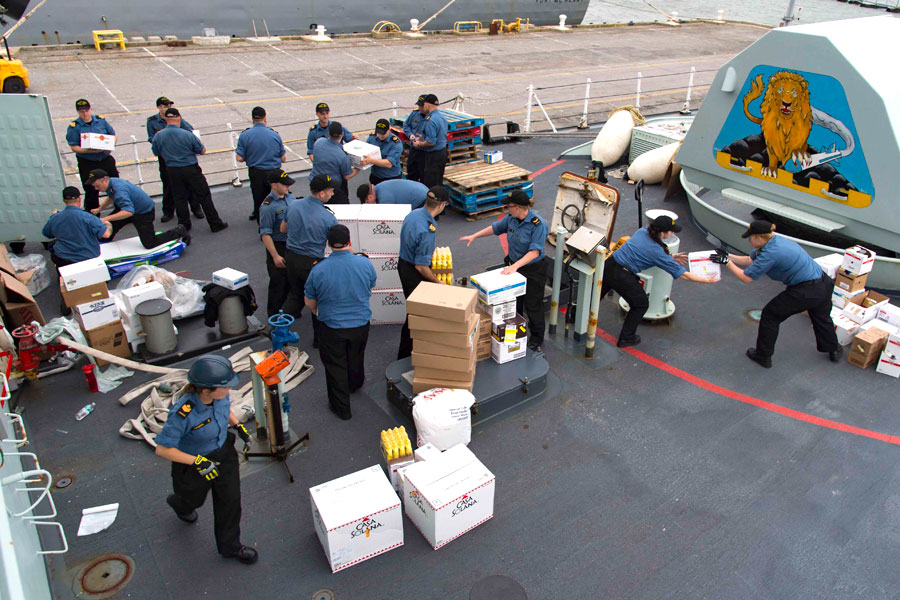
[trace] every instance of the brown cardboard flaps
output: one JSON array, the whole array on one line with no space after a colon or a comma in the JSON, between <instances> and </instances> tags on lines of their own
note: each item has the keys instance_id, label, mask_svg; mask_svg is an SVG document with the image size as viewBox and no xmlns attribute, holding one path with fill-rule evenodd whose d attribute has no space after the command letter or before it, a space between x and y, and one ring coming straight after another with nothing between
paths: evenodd
<instances>
[{"instance_id":1,"label":"brown cardboard flaps","mask_svg":"<svg viewBox=\"0 0 900 600\"><path fill-rule=\"evenodd\" d=\"M45 321L40 309L25 284L14 275L9 273L4 270L0 271L0 302L7 317L7 321L10 330L24 324L29 324L34 320L44 326Z\"/></svg>"}]
</instances>

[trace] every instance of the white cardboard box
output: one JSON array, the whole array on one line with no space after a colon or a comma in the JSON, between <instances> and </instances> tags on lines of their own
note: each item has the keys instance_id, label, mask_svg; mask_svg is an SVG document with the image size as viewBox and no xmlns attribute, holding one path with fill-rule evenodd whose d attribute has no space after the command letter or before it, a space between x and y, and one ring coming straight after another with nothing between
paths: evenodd
<instances>
[{"instance_id":1,"label":"white cardboard box","mask_svg":"<svg viewBox=\"0 0 900 600\"><path fill-rule=\"evenodd\" d=\"M155 281L138 286L124 289L120 294L125 310L126 314L134 313L138 305L147 300L162 298L166 298L164 287L158 282Z\"/></svg>"},{"instance_id":2,"label":"white cardboard box","mask_svg":"<svg viewBox=\"0 0 900 600\"><path fill-rule=\"evenodd\" d=\"M370 322L372 325L393 324L401 324L405 322L406 318L406 299L401 288L388 288L384 289L374 289L370 300L370 307L372 311L372 318Z\"/></svg>"},{"instance_id":3,"label":"white cardboard box","mask_svg":"<svg viewBox=\"0 0 900 600\"><path fill-rule=\"evenodd\" d=\"M690 273L705 277L713 275L721 278L721 265L711 261L711 256L717 253L714 249L709 251L703 251L691 252L688 254L689 268Z\"/></svg>"},{"instance_id":4,"label":"white cardboard box","mask_svg":"<svg viewBox=\"0 0 900 600\"><path fill-rule=\"evenodd\" d=\"M465 445L460 444L426 461L420 461L405 469L403 495L405 513L435 550L441 547L493 517L494 507L495 477Z\"/></svg>"},{"instance_id":5,"label":"white cardboard box","mask_svg":"<svg viewBox=\"0 0 900 600\"><path fill-rule=\"evenodd\" d=\"M815 261L830 278L834 279L843 261L843 254L834 253L814 259Z\"/></svg>"},{"instance_id":6,"label":"white cardboard box","mask_svg":"<svg viewBox=\"0 0 900 600\"><path fill-rule=\"evenodd\" d=\"M497 163L503 160L503 151L490 151L483 153L484 162L490 164Z\"/></svg>"},{"instance_id":7,"label":"white cardboard box","mask_svg":"<svg viewBox=\"0 0 900 600\"><path fill-rule=\"evenodd\" d=\"M862 246L857 245L846 249L840 268L848 272L853 275L861 275L871 272L874 266L874 261L876 256L875 252Z\"/></svg>"},{"instance_id":8,"label":"white cardboard box","mask_svg":"<svg viewBox=\"0 0 900 600\"><path fill-rule=\"evenodd\" d=\"M838 287L834 287L832 297L832 306L843 309L851 298L860 294L864 294L867 290L860 290L852 294L845 291Z\"/></svg>"},{"instance_id":9,"label":"white cardboard box","mask_svg":"<svg viewBox=\"0 0 900 600\"><path fill-rule=\"evenodd\" d=\"M364 204L359 207L358 228L359 245L355 248L357 252L374 253L399 253L400 243L400 232L403 221L411 210L411 206L407 204Z\"/></svg>"},{"instance_id":10,"label":"white cardboard box","mask_svg":"<svg viewBox=\"0 0 900 600\"><path fill-rule=\"evenodd\" d=\"M900 357L900 333L894 333L889 335L887 342L886 341L885 351L895 356Z\"/></svg>"},{"instance_id":11,"label":"white cardboard box","mask_svg":"<svg viewBox=\"0 0 900 600\"><path fill-rule=\"evenodd\" d=\"M115 148L116 135L112 135L95 133L81 133L80 138L80 147L96 150L113 151Z\"/></svg>"},{"instance_id":12,"label":"white cardboard box","mask_svg":"<svg viewBox=\"0 0 900 600\"><path fill-rule=\"evenodd\" d=\"M515 317L516 313L516 300L498 303L492 305L484 303L479 297L478 306L479 310L491 317L493 323L503 322L504 320Z\"/></svg>"},{"instance_id":13,"label":"white cardboard box","mask_svg":"<svg viewBox=\"0 0 900 600\"><path fill-rule=\"evenodd\" d=\"M399 471L413 464L416 460L411 456L407 457L404 457L404 460L396 460L386 465L390 482L395 491L402 494L402 482L399 475Z\"/></svg>"},{"instance_id":14,"label":"white cardboard box","mask_svg":"<svg viewBox=\"0 0 900 600\"><path fill-rule=\"evenodd\" d=\"M888 299L885 297L882 301L869 307L865 307L849 302L844 306L843 311L844 315L861 325L876 318L878 314L880 306L887 303Z\"/></svg>"},{"instance_id":15,"label":"white cardboard box","mask_svg":"<svg viewBox=\"0 0 900 600\"><path fill-rule=\"evenodd\" d=\"M389 254L373 253L368 255L376 273L375 289L392 288L401 288L401 283L398 270L399 262L399 254Z\"/></svg>"},{"instance_id":16,"label":"white cardboard box","mask_svg":"<svg viewBox=\"0 0 900 600\"><path fill-rule=\"evenodd\" d=\"M310 488L310 493L314 526L333 573L403 545L403 531L402 514L398 497L380 466L374 465L368 468Z\"/></svg>"},{"instance_id":17,"label":"white cardboard box","mask_svg":"<svg viewBox=\"0 0 900 600\"><path fill-rule=\"evenodd\" d=\"M361 205L357 204L336 204L334 205L327 205L337 219L339 224L347 226L350 232L351 242L351 249L357 252L361 252L359 244L359 236L358 221ZM331 255L331 249L326 245L324 256Z\"/></svg>"},{"instance_id":18,"label":"white cardboard box","mask_svg":"<svg viewBox=\"0 0 900 600\"><path fill-rule=\"evenodd\" d=\"M860 331L864 331L869 329L873 327L886 331L889 335L897 333L898 328L893 326L886 322L875 319L873 319L860 326Z\"/></svg>"},{"instance_id":19,"label":"white cardboard box","mask_svg":"<svg viewBox=\"0 0 900 600\"><path fill-rule=\"evenodd\" d=\"M492 334L491 339L491 356L497 363L502 364L518 359L523 358L526 354L526 342L527 338L520 338L516 344L509 344L498 340Z\"/></svg>"},{"instance_id":20,"label":"white cardboard box","mask_svg":"<svg viewBox=\"0 0 900 600\"><path fill-rule=\"evenodd\" d=\"M440 456L441 452L437 447L430 443L426 443L414 450L414 455L415 461L422 461L434 458Z\"/></svg>"},{"instance_id":21,"label":"white cardboard box","mask_svg":"<svg viewBox=\"0 0 900 600\"><path fill-rule=\"evenodd\" d=\"M91 285L111 280L106 264L102 258L98 257L97 258L86 260L59 268L59 272L67 291L71 291Z\"/></svg>"},{"instance_id":22,"label":"white cardboard box","mask_svg":"<svg viewBox=\"0 0 900 600\"><path fill-rule=\"evenodd\" d=\"M83 304L77 305L74 308L75 315L83 330L85 331L97 328L120 319L120 312L113 298L106 298Z\"/></svg>"},{"instance_id":23,"label":"white cardboard box","mask_svg":"<svg viewBox=\"0 0 900 600\"><path fill-rule=\"evenodd\" d=\"M881 355L879 361L876 366L876 371L880 373L888 375L895 378L900 378L900 357L890 353L888 351L884 351Z\"/></svg>"},{"instance_id":24,"label":"white cardboard box","mask_svg":"<svg viewBox=\"0 0 900 600\"><path fill-rule=\"evenodd\" d=\"M143 329L139 326L136 327L127 322L123 318L123 326L126 336L126 340L130 345L133 353L137 352L140 346L145 341Z\"/></svg>"},{"instance_id":25,"label":"white cardboard box","mask_svg":"<svg viewBox=\"0 0 900 600\"><path fill-rule=\"evenodd\" d=\"M470 280L478 292L478 297L481 302L490 305L512 301L517 297L525 294L526 284L526 278L517 272L507 275L501 275L501 268L471 276Z\"/></svg>"},{"instance_id":26,"label":"white cardboard box","mask_svg":"<svg viewBox=\"0 0 900 600\"><path fill-rule=\"evenodd\" d=\"M887 303L879 306L878 314L876 318L896 327L900 327L900 307Z\"/></svg>"},{"instance_id":27,"label":"white cardboard box","mask_svg":"<svg viewBox=\"0 0 900 600\"><path fill-rule=\"evenodd\" d=\"M358 140L353 140L343 144L343 149L348 154L352 167L364 170L370 168L372 165L361 166L361 162L362 158L367 157L378 159L382 158L380 147Z\"/></svg>"},{"instance_id":28,"label":"white cardboard box","mask_svg":"<svg viewBox=\"0 0 900 600\"><path fill-rule=\"evenodd\" d=\"M249 285L249 276L245 273L236 270L232 268L224 268L212 273L212 282L216 284L231 290L236 290Z\"/></svg>"},{"instance_id":29,"label":"white cardboard box","mask_svg":"<svg viewBox=\"0 0 900 600\"><path fill-rule=\"evenodd\" d=\"M843 346L849 345L852 341L859 327L859 325L842 314L833 320L835 330L839 344Z\"/></svg>"}]
</instances>

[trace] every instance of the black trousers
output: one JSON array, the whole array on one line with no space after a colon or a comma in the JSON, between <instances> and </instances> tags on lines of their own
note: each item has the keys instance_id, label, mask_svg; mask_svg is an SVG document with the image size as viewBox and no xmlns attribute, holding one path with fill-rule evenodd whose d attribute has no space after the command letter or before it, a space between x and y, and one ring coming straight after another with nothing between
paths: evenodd
<instances>
[{"instance_id":1,"label":"black trousers","mask_svg":"<svg viewBox=\"0 0 900 600\"><path fill-rule=\"evenodd\" d=\"M831 299L834 282L825 274L819 279L805 282L788 287L769 302L763 309L760 321L756 346L757 353L766 357L772 357L779 330L780 324L792 315L807 311L812 325L818 352L831 352L837 350L839 346L830 313L832 308Z\"/></svg>"},{"instance_id":2,"label":"black trousers","mask_svg":"<svg viewBox=\"0 0 900 600\"><path fill-rule=\"evenodd\" d=\"M350 394L361 388L365 380L364 356L369 332L369 324L350 328L332 328L320 322L319 327L320 334L319 353L325 370L328 401L333 410L343 417L351 417Z\"/></svg>"},{"instance_id":3,"label":"black trousers","mask_svg":"<svg viewBox=\"0 0 900 600\"><path fill-rule=\"evenodd\" d=\"M618 293L629 303L629 309L619 335L619 340L633 340L636 334L636 330L649 306L649 300L637 275L631 272L618 263L612 256L605 261L601 294L601 298L605 296L610 289Z\"/></svg>"},{"instance_id":4,"label":"black trousers","mask_svg":"<svg viewBox=\"0 0 900 600\"><path fill-rule=\"evenodd\" d=\"M548 277L545 263L543 259L520 268L517 271L526 278L526 293L516 299L517 305L516 309L519 314L527 315L531 346L543 344L545 329L545 317L543 305L544 292Z\"/></svg>"},{"instance_id":5,"label":"black trousers","mask_svg":"<svg viewBox=\"0 0 900 600\"><path fill-rule=\"evenodd\" d=\"M349 185L346 179L341 178L341 182L340 185L335 187L333 197L329 200L329 204L350 204L349 193Z\"/></svg>"},{"instance_id":6,"label":"black trousers","mask_svg":"<svg viewBox=\"0 0 900 600\"><path fill-rule=\"evenodd\" d=\"M250 185L253 202L253 210L252 215L258 220L259 209L265 199L269 194L271 190L271 186L269 182L269 177L273 170L259 169L252 167L248 167Z\"/></svg>"},{"instance_id":7,"label":"black trousers","mask_svg":"<svg viewBox=\"0 0 900 600\"><path fill-rule=\"evenodd\" d=\"M370 174L369 183L374 186L384 181L399 179L400 175L385 178L379 177L373 174Z\"/></svg>"},{"instance_id":8,"label":"black trousers","mask_svg":"<svg viewBox=\"0 0 900 600\"><path fill-rule=\"evenodd\" d=\"M305 283L313 266L319 262L321 258L301 255L287 249L285 256L287 276L289 288L288 296L283 306L285 312L290 314L299 320L305 305L304 300ZM319 331L320 323L315 315L312 315L313 336L314 344L319 345Z\"/></svg>"},{"instance_id":9,"label":"black trousers","mask_svg":"<svg viewBox=\"0 0 900 600\"><path fill-rule=\"evenodd\" d=\"M415 149L410 146L408 150L407 163L407 179L418 182L422 182L423 178L423 169L424 165L423 158L424 152Z\"/></svg>"},{"instance_id":10,"label":"black trousers","mask_svg":"<svg viewBox=\"0 0 900 600\"><path fill-rule=\"evenodd\" d=\"M421 182L429 188L439 185L443 185L444 173L445 168L448 161L448 151L445 149L427 152L422 152L423 156L422 177Z\"/></svg>"},{"instance_id":11,"label":"black trousers","mask_svg":"<svg viewBox=\"0 0 900 600\"><path fill-rule=\"evenodd\" d=\"M174 194L168 180L168 170L165 162L162 156L158 156L158 162L159 172L162 185L162 209L163 215L175 215L175 209ZM200 210L200 204L192 197L190 200L190 210L195 211Z\"/></svg>"},{"instance_id":12,"label":"black trousers","mask_svg":"<svg viewBox=\"0 0 900 600\"><path fill-rule=\"evenodd\" d=\"M398 266L398 272L405 298L409 298L420 282L425 281L420 274L413 263L399 259ZM397 359L399 360L411 356L413 345L407 317L401 331L401 336Z\"/></svg>"},{"instance_id":13,"label":"black trousers","mask_svg":"<svg viewBox=\"0 0 900 600\"><path fill-rule=\"evenodd\" d=\"M147 250L179 238L180 236L178 232L171 230L156 234L154 224L155 216L155 209L148 213L137 215L133 215L129 218L110 222L112 226L112 231L109 241L113 240L118 232L128 224L133 224L137 232L141 243Z\"/></svg>"},{"instance_id":14,"label":"black trousers","mask_svg":"<svg viewBox=\"0 0 900 600\"><path fill-rule=\"evenodd\" d=\"M210 226L219 226L222 222L213 203L209 186L198 163L190 166L180 167L167 166L167 170L170 184L174 196L175 210L179 223L189 230L191 229L190 206L192 200L197 202L203 211L206 219Z\"/></svg>"},{"instance_id":15,"label":"black trousers","mask_svg":"<svg viewBox=\"0 0 900 600\"><path fill-rule=\"evenodd\" d=\"M172 475L174 496L173 509L180 514L190 513L203 505L209 491L212 490L214 517L214 527L217 549L222 555L234 555L241 547L240 538L241 498L238 457L234 448L235 436L229 431L224 446L204 456L212 461L220 463L217 467L218 477L210 481L201 476L193 464L172 463Z\"/></svg>"},{"instance_id":16,"label":"black trousers","mask_svg":"<svg viewBox=\"0 0 900 600\"><path fill-rule=\"evenodd\" d=\"M111 177L119 177L114 157L110 155L99 161L93 161L82 158L80 155L76 155L76 159L80 178L85 192L83 206L84 210L91 210L99 207L99 192L90 185L82 183L88 179L89 172L96 169L103 169Z\"/></svg>"},{"instance_id":17,"label":"black trousers","mask_svg":"<svg viewBox=\"0 0 900 600\"><path fill-rule=\"evenodd\" d=\"M287 268L280 268L276 267L274 261L268 251L266 253L266 267L269 278L267 302L267 315L271 316L278 313L285 304L290 291ZM273 241L274 246L278 254L284 258L287 252L286 247L286 242L277 241Z\"/></svg>"}]
</instances>

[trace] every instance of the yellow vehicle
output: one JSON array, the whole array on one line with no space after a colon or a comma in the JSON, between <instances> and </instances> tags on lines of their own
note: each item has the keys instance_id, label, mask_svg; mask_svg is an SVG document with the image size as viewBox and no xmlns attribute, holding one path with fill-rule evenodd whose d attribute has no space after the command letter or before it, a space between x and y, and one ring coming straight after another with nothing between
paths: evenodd
<instances>
[{"instance_id":1,"label":"yellow vehicle","mask_svg":"<svg viewBox=\"0 0 900 600\"><path fill-rule=\"evenodd\" d=\"M11 57L5 36L2 41L6 49L7 58L0 57L0 89L4 93L26 93L26 88L30 85L28 69L23 65L21 60L11 58Z\"/></svg>"}]
</instances>

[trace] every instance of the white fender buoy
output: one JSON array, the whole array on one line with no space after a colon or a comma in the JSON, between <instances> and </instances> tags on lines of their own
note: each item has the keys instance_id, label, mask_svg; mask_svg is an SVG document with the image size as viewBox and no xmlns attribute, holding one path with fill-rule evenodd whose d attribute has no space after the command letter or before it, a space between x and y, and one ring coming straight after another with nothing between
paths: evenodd
<instances>
[{"instance_id":1,"label":"white fender buoy","mask_svg":"<svg viewBox=\"0 0 900 600\"><path fill-rule=\"evenodd\" d=\"M680 142L675 142L646 152L638 156L628 168L626 172L626 176L629 180L636 181L643 179L646 184L658 184L663 180L668 166L680 146Z\"/></svg>"},{"instance_id":2,"label":"white fender buoy","mask_svg":"<svg viewBox=\"0 0 900 600\"><path fill-rule=\"evenodd\" d=\"M634 122L631 112L627 110L621 110L614 113L606 122L598 133L592 145L591 152L592 161L601 161L605 167L609 167L617 163L626 152L630 144Z\"/></svg>"}]
</instances>

